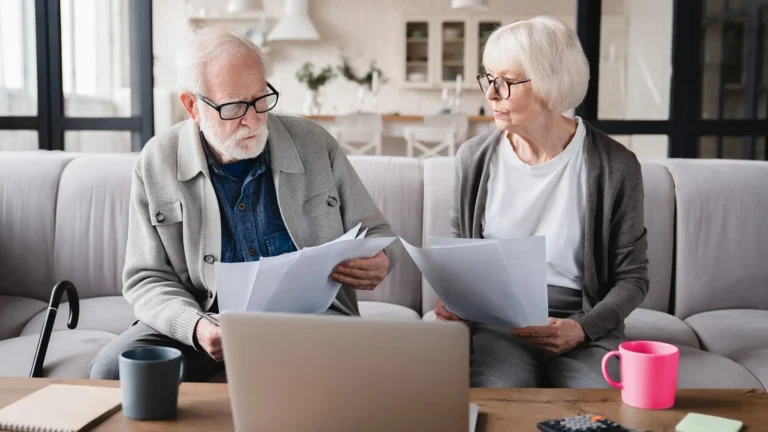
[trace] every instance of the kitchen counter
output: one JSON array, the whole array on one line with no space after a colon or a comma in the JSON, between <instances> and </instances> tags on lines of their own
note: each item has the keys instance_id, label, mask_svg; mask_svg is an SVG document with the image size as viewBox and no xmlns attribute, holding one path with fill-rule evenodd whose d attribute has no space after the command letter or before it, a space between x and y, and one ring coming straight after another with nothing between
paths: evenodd
<instances>
[{"instance_id":1,"label":"kitchen counter","mask_svg":"<svg viewBox=\"0 0 768 432\"><path fill-rule=\"evenodd\" d=\"M424 116L414 115L383 115L383 122L423 122ZM494 121L493 116L469 116L469 123L486 123ZM318 122L335 121L335 116L331 115L319 115L317 116L303 116L306 118Z\"/></svg>"}]
</instances>

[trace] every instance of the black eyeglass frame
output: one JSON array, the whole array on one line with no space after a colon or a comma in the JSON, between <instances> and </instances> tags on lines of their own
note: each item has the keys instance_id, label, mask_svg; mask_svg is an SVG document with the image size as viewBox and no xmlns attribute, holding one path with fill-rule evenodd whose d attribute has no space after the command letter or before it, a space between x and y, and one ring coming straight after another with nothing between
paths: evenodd
<instances>
[{"instance_id":1,"label":"black eyeglass frame","mask_svg":"<svg viewBox=\"0 0 768 432\"><path fill-rule=\"evenodd\" d=\"M482 79L487 79L489 83L489 89L492 84L494 89L494 90L499 97L501 98L501 93L500 91L501 85L499 81L497 85L497 79L507 84L507 96L502 98L503 99L508 99L511 95L511 86L521 84L532 81L529 79L520 80L518 81L510 80L500 76L494 77L490 74L486 73L477 75L476 78L480 87L482 92L487 92L487 89L483 89Z\"/></svg>"},{"instance_id":2,"label":"black eyeglass frame","mask_svg":"<svg viewBox=\"0 0 768 432\"><path fill-rule=\"evenodd\" d=\"M211 101L203 95L197 92L197 95L202 101L218 112L221 120L236 120L244 117L247 113L249 108L252 106L256 113L265 113L275 108L279 99L279 93L268 81L267 83L268 88L271 92L265 95L259 97L250 102L240 101L226 103L218 105ZM224 118L222 115L222 108L232 105L238 105L240 104L247 104L246 109L241 116L230 118ZM256 103L271 96L275 96L275 103L268 109L264 111L259 111L256 107Z\"/></svg>"}]
</instances>

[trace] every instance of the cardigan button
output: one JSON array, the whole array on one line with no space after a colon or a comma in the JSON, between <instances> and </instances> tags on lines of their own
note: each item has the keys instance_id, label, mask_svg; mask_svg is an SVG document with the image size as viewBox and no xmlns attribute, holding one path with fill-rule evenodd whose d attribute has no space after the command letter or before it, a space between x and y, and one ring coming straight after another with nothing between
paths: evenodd
<instances>
[{"instance_id":1,"label":"cardigan button","mask_svg":"<svg viewBox=\"0 0 768 432\"><path fill-rule=\"evenodd\" d=\"M207 295L209 299L213 297L213 292L209 289L206 290L207 294Z\"/></svg>"},{"instance_id":2,"label":"cardigan button","mask_svg":"<svg viewBox=\"0 0 768 432\"><path fill-rule=\"evenodd\" d=\"M327 205L330 207L335 207L338 203L337 197L329 196L327 200Z\"/></svg>"},{"instance_id":3,"label":"cardigan button","mask_svg":"<svg viewBox=\"0 0 768 432\"><path fill-rule=\"evenodd\" d=\"M155 216L156 221L160 223L161 223L165 220L165 216L161 213L157 213Z\"/></svg>"},{"instance_id":4,"label":"cardigan button","mask_svg":"<svg viewBox=\"0 0 768 432\"><path fill-rule=\"evenodd\" d=\"M205 255L204 260L206 263L211 264L215 261L215 259L213 255L209 254L207 255Z\"/></svg>"}]
</instances>

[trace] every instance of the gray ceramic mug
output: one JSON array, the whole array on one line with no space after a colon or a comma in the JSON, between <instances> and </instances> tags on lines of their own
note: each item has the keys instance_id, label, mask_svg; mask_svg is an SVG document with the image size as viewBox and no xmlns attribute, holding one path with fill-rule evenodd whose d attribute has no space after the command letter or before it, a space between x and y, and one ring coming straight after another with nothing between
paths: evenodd
<instances>
[{"instance_id":1,"label":"gray ceramic mug","mask_svg":"<svg viewBox=\"0 0 768 432\"><path fill-rule=\"evenodd\" d=\"M122 353L119 359L119 373L122 392L122 410L126 417L137 420L163 420L176 418L177 412L179 384L184 380L184 360L180 350L167 347L143 347L129 350Z\"/></svg>"}]
</instances>

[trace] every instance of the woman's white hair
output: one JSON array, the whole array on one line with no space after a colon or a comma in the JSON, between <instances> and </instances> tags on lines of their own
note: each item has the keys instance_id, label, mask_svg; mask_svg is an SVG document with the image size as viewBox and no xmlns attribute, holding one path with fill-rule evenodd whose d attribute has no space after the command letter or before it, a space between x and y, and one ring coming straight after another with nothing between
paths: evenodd
<instances>
[{"instance_id":1,"label":"woman's white hair","mask_svg":"<svg viewBox=\"0 0 768 432\"><path fill-rule=\"evenodd\" d=\"M574 31L558 20L547 16L542 16L531 19L519 21L500 28L493 32L486 43L483 55L483 64L486 69L498 73L502 71L521 72L530 80L534 95L544 102L551 112L562 113L577 107L586 95L589 81L589 65L577 36Z\"/></svg>"},{"instance_id":2,"label":"woman's white hair","mask_svg":"<svg viewBox=\"0 0 768 432\"><path fill-rule=\"evenodd\" d=\"M208 27L197 30L187 42L183 49L177 54L176 61L178 82L183 90L194 92L203 92L201 76L207 65L214 62L225 60L241 55L253 55L259 58L265 70L267 65L263 51L255 44L242 34L228 31L213 27Z\"/></svg>"}]
</instances>

